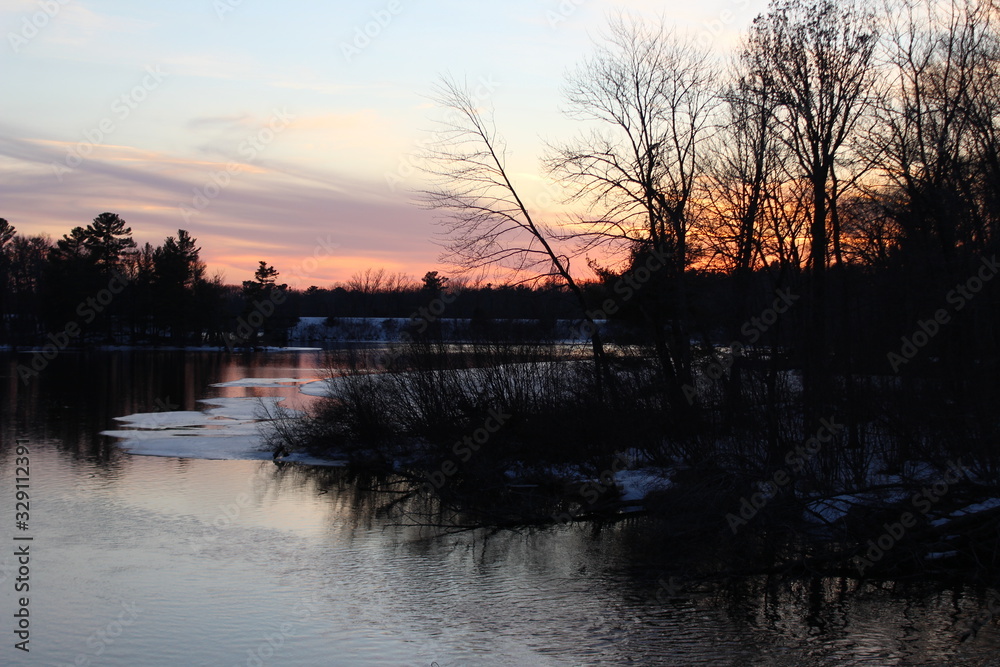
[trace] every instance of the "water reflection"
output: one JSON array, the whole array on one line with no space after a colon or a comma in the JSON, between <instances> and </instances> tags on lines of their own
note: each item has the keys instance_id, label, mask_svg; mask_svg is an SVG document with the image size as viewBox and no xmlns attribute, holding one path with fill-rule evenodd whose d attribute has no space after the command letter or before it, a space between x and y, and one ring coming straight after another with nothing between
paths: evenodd
<instances>
[{"instance_id":1,"label":"water reflection","mask_svg":"<svg viewBox=\"0 0 1000 667\"><path fill-rule=\"evenodd\" d=\"M409 496L398 480L360 475L347 469L274 464L269 461L218 461L130 456L98 432L114 427L113 417L156 410L158 400L169 400L180 410L197 410L206 396L294 395L294 389L209 387L247 377L313 377L324 364L319 353L293 353L244 357L213 353L141 352L62 356L26 387L16 378L14 358L3 364L1 476L10 479L10 447L16 433L32 440L39 551L34 567L38 621L31 663L3 647L1 664L70 664L79 656L98 661L87 639L119 615L122 603L135 603L143 611L117 642L98 658L107 665L248 664L249 656L274 651L270 664L365 665L551 664L782 665L996 664L1000 635L991 623L965 644L959 641L970 620L990 603L987 592L933 585L861 584L851 579L762 577L716 580L695 577L679 555L696 547L678 544L643 519L607 526L570 526L520 531L472 531L444 536L441 529L409 525L408 518L435 515L426 498ZM657 595L671 576L679 584L666 595ZM10 589L4 583L3 610L10 609ZM268 650L266 636L281 644ZM693 555L707 561L710 550Z\"/></svg>"}]
</instances>

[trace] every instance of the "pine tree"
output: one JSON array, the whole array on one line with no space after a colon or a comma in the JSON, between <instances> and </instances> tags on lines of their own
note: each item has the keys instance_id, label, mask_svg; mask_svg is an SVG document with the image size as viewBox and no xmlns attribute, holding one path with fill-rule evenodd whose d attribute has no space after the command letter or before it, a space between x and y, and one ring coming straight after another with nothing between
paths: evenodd
<instances>
[{"instance_id":1,"label":"pine tree","mask_svg":"<svg viewBox=\"0 0 1000 667\"><path fill-rule=\"evenodd\" d=\"M96 217L93 221L84 231L84 244L90 254L92 261L106 273L121 268L124 255L136 252L136 242L131 238L132 230L118 214L106 212Z\"/></svg>"}]
</instances>

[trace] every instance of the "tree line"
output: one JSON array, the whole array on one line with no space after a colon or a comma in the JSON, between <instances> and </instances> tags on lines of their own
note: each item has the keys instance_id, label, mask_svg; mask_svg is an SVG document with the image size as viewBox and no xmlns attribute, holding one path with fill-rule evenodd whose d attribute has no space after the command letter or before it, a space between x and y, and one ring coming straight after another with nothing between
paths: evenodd
<instances>
[{"instance_id":1,"label":"tree line","mask_svg":"<svg viewBox=\"0 0 1000 667\"><path fill-rule=\"evenodd\" d=\"M425 162L435 182L424 194L425 203L440 212L452 261L474 270L512 270L565 285L592 334L597 394L610 369L598 316L609 311L629 311L643 322L644 339L658 368L657 389L673 436L703 437L703 417L732 424L761 423L761 436L778 459L790 440L811 434L835 410L851 423L843 437L856 447L888 429L916 444L922 409L948 413L936 427L950 440L975 439L984 453L996 424L985 406L998 397L992 369L998 359L995 254L1000 244L1000 13L995 2L972 0L771 0L726 62L668 25L627 14L615 16L592 54L568 75L564 86L568 116L582 128L575 138L550 143L541 162L550 178L582 212L566 222L546 224L506 164L501 125L458 81L443 79L435 97L447 112ZM605 287L602 301L580 284L569 263L600 248L603 260L589 260ZM913 414L875 417L871 393L900 389ZM778 294L794 295L794 305L771 320ZM783 391L800 383L791 403ZM624 289L625 276L642 287Z\"/></svg>"},{"instance_id":2,"label":"tree line","mask_svg":"<svg viewBox=\"0 0 1000 667\"><path fill-rule=\"evenodd\" d=\"M239 321L253 312L255 302L270 295L271 290L288 287L274 285L277 272L262 261L253 281L245 281L241 287L224 285L220 276L208 280L196 240L183 228L158 246L137 244L126 221L115 213L104 212L85 227L79 225L53 243L46 235L20 236L9 222L0 218L0 343L34 346L53 333L72 331L70 345L107 344L232 344ZM236 342L255 345L259 339L280 340L290 321L287 307L252 329L252 335Z\"/></svg>"},{"instance_id":3,"label":"tree line","mask_svg":"<svg viewBox=\"0 0 1000 667\"><path fill-rule=\"evenodd\" d=\"M43 235L21 236L9 222L0 218L0 344L34 346L72 325L74 334L68 344L83 346L89 344L253 346L259 344L282 344L300 316L325 317L332 323L338 318L411 318L446 288L456 294L445 317L467 319L484 326L497 319L543 320L551 328L557 318L574 317L573 304L556 284L534 289L525 285L480 283L448 278L433 269L418 280L406 274L373 267L359 271L343 282L297 290L279 282L280 272L262 259L252 279L239 285L227 285L219 274L208 278L197 240L183 228L157 246L148 243L138 246L126 221L114 213L104 212L86 226L76 227L55 242Z\"/></svg>"}]
</instances>

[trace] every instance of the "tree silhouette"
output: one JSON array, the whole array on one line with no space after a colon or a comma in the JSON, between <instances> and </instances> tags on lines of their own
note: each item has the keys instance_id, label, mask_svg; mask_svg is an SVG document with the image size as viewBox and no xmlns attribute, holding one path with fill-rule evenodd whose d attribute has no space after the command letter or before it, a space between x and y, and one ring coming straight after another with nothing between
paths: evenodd
<instances>
[{"instance_id":1,"label":"tree silhouette","mask_svg":"<svg viewBox=\"0 0 1000 667\"><path fill-rule=\"evenodd\" d=\"M265 298L269 296L272 290L277 289L284 291L288 288L287 284L278 285L276 283L279 272L272 266L267 265L266 261L260 260L252 281L243 281L242 286L242 290L245 297L250 300Z\"/></svg>"},{"instance_id":2,"label":"tree silhouette","mask_svg":"<svg viewBox=\"0 0 1000 667\"><path fill-rule=\"evenodd\" d=\"M745 58L748 67L775 105L779 135L797 163L800 177L809 186L810 237L808 321L802 346L804 358L803 379L810 411L819 410L826 397L829 305L827 298L827 272L832 240L834 258L841 264L841 243L837 203L840 193L839 168L846 168L844 156L861 118L871 111L877 89L874 56L878 38L874 18L849 0L772 0L767 13L754 20L748 37Z\"/></svg>"},{"instance_id":3,"label":"tree silhouette","mask_svg":"<svg viewBox=\"0 0 1000 667\"><path fill-rule=\"evenodd\" d=\"M447 256L452 262L468 271L514 270L526 282L538 283L549 278L555 278L565 285L578 301L582 318L588 325L596 370L597 392L602 401L606 361L604 346L599 329L589 309L585 293L571 273L569 257L555 248L553 235L535 217L514 183L506 165L504 142L498 135L492 120L484 116L469 90L453 80L443 79L438 86L436 100L450 115L441 125L437 141L428 151L425 171L436 181L423 195L425 205L442 213L441 223L447 231Z\"/></svg>"},{"instance_id":4,"label":"tree silhouette","mask_svg":"<svg viewBox=\"0 0 1000 667\"><path fill-rule=\"evenodd\" d=\"M448 281L448 277L440 276L438 271L429 271L422 277L422 290L435 295L438 294L444 290Z\"/></svg>"},{"instance_id":5,"label":"tree silhouette","mask_svg":"<svg viewBox=\"0 0 1000 667\"><path fill-rule=\"evenodd\" d=\"M574 199L586 202L589 210L581 219L585 231L573 230L569 235L582 242L584 251L599 244L626 251L633 258L666 257L665 264L641 293L644 314L656 341L658 359L677 408L688 406L680 387L691 382L691 360L684 277L692 255L691 231L694 217L691 212L717 97L711 85L717 77L706 50L671 31L663 22L649 24L636 17L621 15L612 18L607 38L598 43L596 50L568 79L569 116L596 124L594 129L573 143L554 147L547 164L550 171L574 188Z\"/></svg>"},{"instance_id":6,"label":"tree silhouette","mask_svg":"<svg viewBox=\"0 0 1000 667\"><path fill-rule=\"evenodd\" d=\"M8 311L12 293L10 282L11 251L10 242L16 237L16 229L10 225L6 219L0 218L0 340L6 341L9 337L8 326Z\"/></svg>"},{"instance_id":7,"label":"tree silhouette","mask_svg":"<svg viewBox=\"0 0 1000 667\"><path fill-rule=\"evenodd\" d=\"M197 317L194 308L196 289L203 278L205 268L199 257L200 248L195 245L196 241L186 230L180 229L176 239L171 235L166 238L164 244L153 252L153 286L160 321L170 328L173 339L179 339L193 330Z\"/></svg>"},{"instance_id":8,"label":"tree silhouette","mask_svg":"<svg viewBox=\"0 0 1000 667\"><path fill-rule=\"evenodd\" d=\"M132 230L117 214L106 212L96 217L90 225L84 230L83 243L89 252L93 263L104 271L117 270L121 268L125 254L135 252L136 242L131 238Z\"/></svg>"},{"instance_id":9,"label":"tree silhouette","mask_svg":"<svg viewBox=\"0 0 1000 667\"><path fill-rule=\"evenodd\" d=\"M291 320L284 311L285 294L288 290L288 284L278 284L277 279L280 274L274 267L261 260L252 280L242 282L242 293L245 300L243 319L249 326L251 333L245 339L252 342L257 340L258 332L263 331L265 342L278 342L285 337L280 334L292 324Z\"/></svg>"}]
</instances>

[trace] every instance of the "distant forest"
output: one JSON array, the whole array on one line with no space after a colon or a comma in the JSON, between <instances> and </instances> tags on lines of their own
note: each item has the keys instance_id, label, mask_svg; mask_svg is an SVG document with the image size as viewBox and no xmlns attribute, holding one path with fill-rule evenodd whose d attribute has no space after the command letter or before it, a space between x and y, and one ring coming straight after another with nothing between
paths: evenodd
<instances>
[{"instance_id":1,"label":"distant forest","mask_svg":"<svg viewBox=\"0 0 1000 667\"><path fill-rule=\"evenodd\" d=\"M207 277L197 241L183 228L158 246L138 246L126 221L116 214L105 211L85 227L76 227L53 244L49 237L19 235L11 224L0 218L0 344L30 346L52 342L50 338L70 329L69 346L80 347L108 344L157 345L225 345L227 335L232 343L241 322L250 322L255 309L263 316L251 335L237 336L238 348L259 343L276 344L286 343L287 331L302 316L334 318L421 318L420 310L446 289L456 292L445 316L486 322L492 319L529 319L553 323L555 319L576 317L575 304L563 291L552 286L535 289L524 286L486 284L474 287L429 271L421 279L376 268L361 271L342 284L296 290L280 282L281 271L261 260L253 280L227 286L219 276Z\"/></svg>"}]
</instances>

